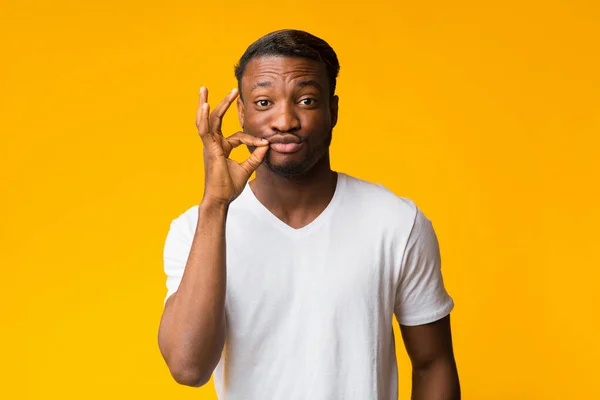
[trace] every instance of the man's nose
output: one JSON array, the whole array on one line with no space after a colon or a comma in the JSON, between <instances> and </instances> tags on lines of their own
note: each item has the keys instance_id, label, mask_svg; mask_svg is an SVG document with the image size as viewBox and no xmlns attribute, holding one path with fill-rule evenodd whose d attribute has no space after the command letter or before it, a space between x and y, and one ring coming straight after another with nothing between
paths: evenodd
<instances>
[{"instance_id":1,"label":"man's nose","mask_svg":"<svg viewBox=\"0 0 600 400\"><path fill-rule=\"evenodd\" d=\"M287 132L297 130L300 126L300 122L295 112L293 105L287 103L283 103L276 110L272 120L271 127L274 131L283 132Z\"/></svg>"}]
</instances>

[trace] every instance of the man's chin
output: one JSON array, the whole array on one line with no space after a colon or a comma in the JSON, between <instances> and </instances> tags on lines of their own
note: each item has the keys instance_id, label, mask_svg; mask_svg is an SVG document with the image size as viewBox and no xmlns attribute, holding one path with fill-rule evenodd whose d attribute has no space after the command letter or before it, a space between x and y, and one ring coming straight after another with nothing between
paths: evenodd
<instances>
[{"instance_id":1,"label":"man's chin","mask_svg":"<svg viewBox=\"0 0 600 400\"><path fill-rule=\"evenodd\" d=\"M282 177L289 178L293 178L300 177L304 175L310 170L310 166L307 166L306 164L294 162L282 163L272 163L268 158L265 162L266 167L271 171L277 175Z\"/></svg>"}]
</instances>

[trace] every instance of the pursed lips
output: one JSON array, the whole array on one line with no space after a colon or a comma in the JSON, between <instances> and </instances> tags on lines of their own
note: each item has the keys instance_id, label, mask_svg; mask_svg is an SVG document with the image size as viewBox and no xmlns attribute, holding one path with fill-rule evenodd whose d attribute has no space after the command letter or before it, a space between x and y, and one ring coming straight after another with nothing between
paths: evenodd
<instances>
[{"instance_id":1,"label":"pursed lips","mask_svg":"<svg viewBox=\"0 0 600 400\"><path fill-rule=\"evenodd\" d=\"M270 148L276 152L281 153L294 153L300 150L304 143L299 137L291 134L277 134L267 138L270 144Z\"/></svg>"}]
</instances>

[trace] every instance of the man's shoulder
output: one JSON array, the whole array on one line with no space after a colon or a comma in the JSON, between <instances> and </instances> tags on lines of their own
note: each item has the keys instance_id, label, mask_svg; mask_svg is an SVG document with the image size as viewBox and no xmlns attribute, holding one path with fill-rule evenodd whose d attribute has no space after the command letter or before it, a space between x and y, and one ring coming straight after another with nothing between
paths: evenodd
<instances>
[{"instance_id":1,"label":"man's shoulder","mask_svg":"<svg viewBox=\"0 0 600 400\"><path fill-rule=\"evenodd\" d=\"M344 174L347 183L345 200L366 211L378 214L384 214L391 217L395 216L403 218L413 219L418 211L418 207L412 199L398 195L383 184Z\"/></svg>"},{"instance_id":2,"label":"man's shoulder","mask_svg":"<svg viewBox=\"0 0 600 400\"><path fill-rule=\"evenodd\" d=\"M377 218L383 217L391 221L403 220L407 222L413 222L418 213L418 207L412 199L398 195L383 184L361 178L344 173L339 173L341 179L345 180L343 195L343 203L347 207L354 209L362 214ZM198 219L198 204L187 208L173 219L171 223L173 227L191 232L195 230ZM247 213L249 207L246 200L238 198L230 206L230 219Z\"/></svg>"},{"instance_id":3,"label":"man's shoulder","mask_svg":"<svg viewBox=\"0 0 600 400\"><path fill-rule=\"evenodd\" d=\"M191 229L192 233L196 228L198 217L198 206L197 204L187 208L187 209L174 217L171 222L171 229L176 229L190 231Z\"/></svg>"}]
</instances>

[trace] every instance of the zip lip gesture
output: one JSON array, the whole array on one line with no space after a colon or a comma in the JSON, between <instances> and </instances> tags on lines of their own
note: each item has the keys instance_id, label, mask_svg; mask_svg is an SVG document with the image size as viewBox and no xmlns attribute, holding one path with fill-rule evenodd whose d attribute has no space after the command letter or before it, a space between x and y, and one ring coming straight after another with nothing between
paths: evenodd
<instances>
[{"instance_id":1,"label":"zip lip gesture","mask_svg":"<svg viewBox=\"0 0 600 400\"><path fill-rule=\"evenodd\" d=\"M226 138L222 132L222 120L226 112L237 97L238 89L233 89L217 106L211 114L208 102L208 91L207 87L201 87L198 108L196 118L196 125L203 144L204 166L205 173L204 196L203 202L208 201L228 205L241 193L251 175L262 163L267 153L269 142L263 139L259 139L243 132L238 132ZM235 161L228 158L232 150L243 144L256 147L247 160L241 163Z\"/></svg>"}]
</instances>

